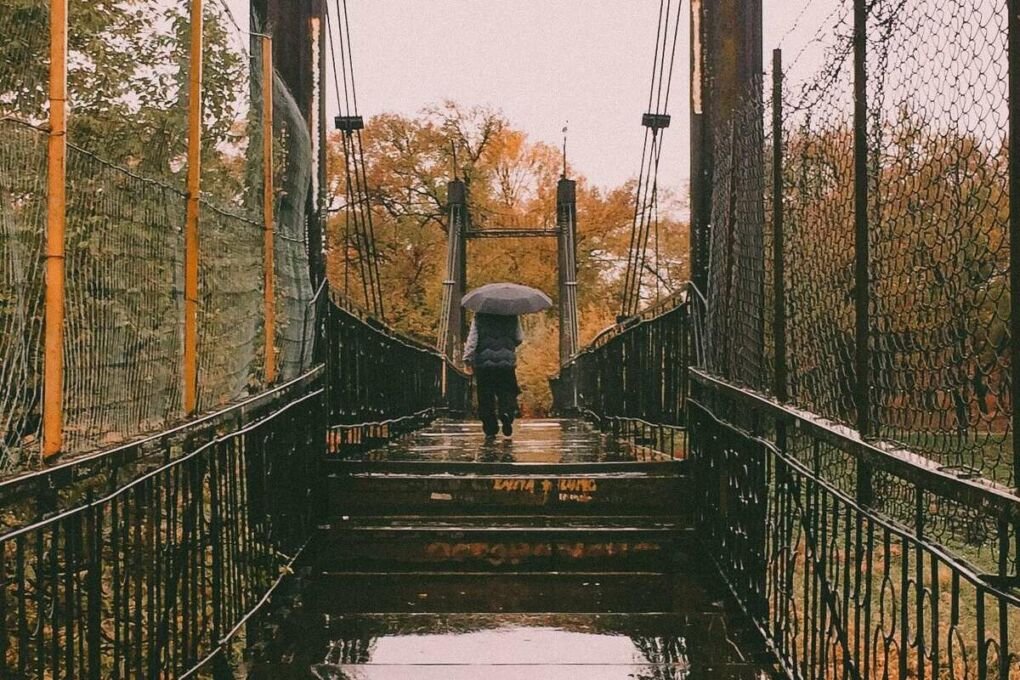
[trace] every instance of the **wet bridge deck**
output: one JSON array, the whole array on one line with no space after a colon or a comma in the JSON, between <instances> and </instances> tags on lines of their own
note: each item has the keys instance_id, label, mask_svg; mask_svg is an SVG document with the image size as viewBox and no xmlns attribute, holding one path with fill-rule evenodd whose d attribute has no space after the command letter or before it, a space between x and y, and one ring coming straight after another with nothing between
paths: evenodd
<instances>
[{"instance_id":1,"label":"wet bridge deck","mask_svg":"<svg viewBox=\"0 0 1020 680\"><path fill-rule=\"evenodd\" d=\"M332 524L308 551L287 599L267 628L273 632L256 650L251 678L410 679L621 679L768 678L768 657L693 540L685 509L685 464L607 439L577 420L543 420L519 422L513 439L486 443L477 424L446 421L373 452L330 464Z\"/></svg>"}]
</instances>

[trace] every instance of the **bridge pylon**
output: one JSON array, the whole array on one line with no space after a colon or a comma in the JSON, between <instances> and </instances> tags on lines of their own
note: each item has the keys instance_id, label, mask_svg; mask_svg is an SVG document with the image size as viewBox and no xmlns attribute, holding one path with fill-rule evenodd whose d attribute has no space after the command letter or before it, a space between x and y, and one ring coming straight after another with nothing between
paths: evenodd
<instances>
[{"instance_id":1,"label":"bridge pylon","mask_svg":"<svg viewBox=\"0 0 1020 680\"><path fill-rule=\"evenodd\" d=\"M459 179L454 179L447 184L447 224L448 246L446 275L443 293L440 329L438 337L438 348L455 362L461 361L468 328L461 304L461 299L466 291L466 242L468 227L467 191L465 183Z\"/></svg>"},{"instance_id":2,"label":"bridge pylon","mask_svg":"<svg viewBox=\"0 0 1020 680\"><path fill-rule=\"evenodd\" d=\"M579 326L577 310L576 204L576 181L561 177L557 186L558 269L560 328L559 333L560 365L566 363L579 349Z\"/></svg>"},{"instance_id":3,"label":"bridge pylon","mask_svg":"<svg viewBox=\"0 0 1020 680\"><path fill-rule=\"evenodd\" d=\"M459 303L467 288L467 243L469 239L486 238L516 238L557 237L557 273L560 323L559 332L559 357L562 365L579 350L579 328L576 291L577 285L576 235L577 231L576 182L562 176L557 185L557 205L556 228L512 228L498 227L479 229L473 229L467 202L466 184L458 178L448 183L447 216L448 251L437 348L456 362L461 359L468 330L466 317Z\"/></svg>"}]
</instances>

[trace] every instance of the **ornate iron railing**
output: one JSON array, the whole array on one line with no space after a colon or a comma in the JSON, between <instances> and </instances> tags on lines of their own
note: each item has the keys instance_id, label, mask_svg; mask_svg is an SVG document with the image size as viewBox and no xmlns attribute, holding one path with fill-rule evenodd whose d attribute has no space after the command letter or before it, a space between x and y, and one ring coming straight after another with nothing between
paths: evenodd
<instances>
[{"instance_id":1,"label":"ornate iron railing","mask_svg":"<svg viewBox=\"0 0 1020 680\"><path fill-rule=\"evenodd\" d=\"M561 368L559 376L551 381L555 411L562 413L581 413L615 436L674 455L683 455L686 398L688 393L688 368L696 363L700 328L691 297L698 295L693 286L688 285L685 290L631 318L604 331Z\"/></svg>"},{"instance_id":2,"label":"ornate iron railing","mask_svg":"<svg viewBox=\"0 0 1020 680\"><path fill-rule=\"evenodd\" d=\"M432 349L337 304L316 315L326 324L326 363L297 380L174 430L0 483L0 623L0 678L82 677L87 678L228 676L236 640L254 619L315 530L317 512L324 506L318 466L325 451L344 446L367 447L425 424L443 408L464 409L471 381Z\"/></svg>"},{"instance_id":3,"label":"ornate iron railing","mask_svg":"<svg viewBox=\"0 0 1020 680\"><path fill-rule=\"evenodd\" d=\"M688 404L691 468L695 483L699 536L738 598L792 678L1016 678L1020 673L1017 641L1020 637L1020 532L1020 500L1011 490L912 453L864 441L851 429L784 405L695 370L693 395Z\"/></svg>"},{"instance_id":4,"label":"ornate iron railing","mask_svg":"<svg viewBox=\"0 0 1020 680\"><path fill-rule=\"evenodd\" d=\"M431 421L442 410L466 412L470 395L470 378L453 366L447 358L425 343L397 332L338 299L333 299L325 315L326 328L329 444L331 453L372 447L392 437L417 429Z\"/></svg>"},{"instance_id":5,"label":"ornate iron railing","mask_svg":"<svg viewBox=\"0 0 1020 680\"><path fill-rule=\"evenodd\" d=\"M225 666L235 637L264 601L313 532L317 508L322 507L317 470L325 437L323 371L317 368L300 379L197 422L113 451L7 482L0 489L5 516L0 545L0 678L70 678L187 677Z\"/></svg>"},{"instance_id":6,"label":"ornate iron railing","mask_svg":"<svg viewBox=\"0 0 1020 680\"><path fill-rule=\"evenodd\" d=\"M657 446L656 428L682 428L696 497L691 502L697 518L697 535L736 596L791 678L1020 678L1020 530L1020 496L968 468L949 466L890 443L865 440L849 426L817 416L694 367L700 360L702 300L681 298L675 306L606 333L565 366L557 383L557 400L627 434L625 422ZM669 323L684 329L687 344L655 324ZM679 382L667 377L678 363L685 377ZM654 375L661 360L662 377Z\"/></svg>"}]
</instances>

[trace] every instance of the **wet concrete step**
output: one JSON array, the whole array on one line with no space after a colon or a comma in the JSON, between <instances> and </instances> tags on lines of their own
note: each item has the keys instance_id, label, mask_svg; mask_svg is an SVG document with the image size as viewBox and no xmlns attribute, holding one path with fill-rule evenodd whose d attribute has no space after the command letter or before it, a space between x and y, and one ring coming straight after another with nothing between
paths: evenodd
<instances>
[{"instance_id":1,"label":"wet concrete step","mask_svg":"<svg viewBox=\"0 0 1020 680\"><path fill-rule=\"evenodd\" d=\"M552 513L624 515L682 514L688 479L679 470L674 474L659 472L634 472L567 474L470 474L376 473L334 474L330 475L329 494L333 516L367 514L463 514Z\"/></svg>"},{"instance_id":2,"label":"wet concrete step","mask_svg":"<svg viewBox=\"0 0 1020 680\"><path fill-rule=\"evenodd\" d=\"M537 678L604 680L631 678L766 678L767 660L741 651L756 648L748 638L752 632L733 628L721 612L647 614L360 614L305 622L302 635L273 648L263 662L252 669L249 678L360 678L486 678L490 680L533 680Z\"/></svg>"},{"instance_id":3,"label":"wet concrete step","mask_svg":"<svg viewBox=\"0 0 1020 680\"><path fill-rule=\"evenodd\" d=\"M543 461L527 462L473 461L405 461L382 458L376 460L359 458L328 460L324 461L325 469L331 474L356 474L360 473L405 474L502 475L577 475L637 472L674 475L687 475L688 462L681 460L663 460L647 462L623 461L551 463Z\"/></svg>"},{"instance_id":4,"label":"wet concrete step","mask_svg":"<svg viewBox=\"0 0 1020 680\"><path fill-rule=\"evenodd\" d=\"M306 556L307 563L316 571L403 571L426 570L469 571L671 571L684 550L691 550L689 532L671 518L647 517L626 518L530 516L522 517L359 518L337 522L317 540Z\"/></svg>"},{"instance_id":5,"label":"wet concrete step","mask_svg":"<svg viewBox=\"0 0 1020 680\"><path fill-rule=\"evenodd\" d=\"M513 439L500 437L493 441L486 441L478 421L439 420L426 429L392 441L381 447L349 454L346 459L369 462L434 463L445 465L502 463L539 464L566 464L661 461L669 457L605 437L582 421L548 419L544 420L520 420L515 422ZM679 440L674 450L683 449Z\"/></svg>"},{"instance_id":6,"label":"wet concrete step","mask_svg":"<svg viewBox=\"0 0 1020 680\"><path fill-rule=\"evenodd\" d=\"M349 572L320 574L308 580L302 598L306 610L335 616L344 614L374 612L405 613L538 613L546 612L579 613L639 613L673 611L680 608L711 610L716 600L686 578L678 580L673 574L658 572L614 572L610 573L564 572L541 573L529 572L447 572L377 573Z\"/></svg>"}]
</instances>

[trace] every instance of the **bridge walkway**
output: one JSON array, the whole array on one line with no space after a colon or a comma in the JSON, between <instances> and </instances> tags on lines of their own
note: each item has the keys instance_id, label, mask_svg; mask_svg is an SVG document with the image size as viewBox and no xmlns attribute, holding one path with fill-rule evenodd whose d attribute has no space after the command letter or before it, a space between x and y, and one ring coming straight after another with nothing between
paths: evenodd
<instances>
[{"instance_id":1,"label":"bridge walkway","mask_svg":"<svg viewBox=\"0 0 1020 680\"><path fill-rule=\"evenodd\" d=\"M766 653L692 536L685 463L608 439L578 420L520 421L513 438L486 443L477 424L446 420L379 449L328 464L331 521L304 556L288 591L265 625L266 638L254 646L249 679L299 678L417 680L574 678L590 680L771 677Z\"/></svg>"}]
</instances>

